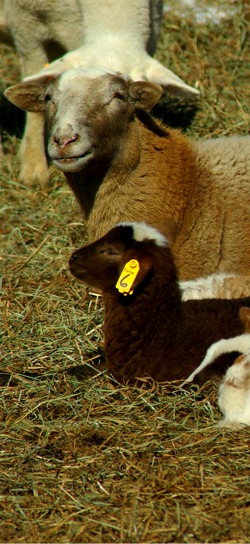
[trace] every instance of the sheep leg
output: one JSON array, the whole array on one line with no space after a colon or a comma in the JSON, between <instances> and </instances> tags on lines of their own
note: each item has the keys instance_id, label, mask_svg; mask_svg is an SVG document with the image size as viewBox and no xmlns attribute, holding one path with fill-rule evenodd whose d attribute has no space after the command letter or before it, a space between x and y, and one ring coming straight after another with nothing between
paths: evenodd
<instances>
[{"instance_id":1,"label":"sheep leg","mask_svg":"<svg viewBox=\"0 0 250 544\"><path fill-rule=\"evenodd\" d=\"M44 113L33 113L27 112L25 129L19 150L20 170L20 180L28 186L36 185L36 184L45 189L49 182L49 170L45 153L44 134ZM48 60L47 56L41 44L32 55L30 53L22 58L22 72L23 78L33 74L37 69L37 67L43 67Z\"/></svg>"},{"instance_id":2,"label":"sheep leg","mask_svg":"<svg viewBox=\"0 0 250 544\"><path fill-rule=\"evenodd\" d=\"M27 115L25 131L19 150L19 158L21 166L20 171L20 180L27 185L39 184L42 188L46 188L49 182L49 170L45 154L44 137L44 116L40 113L28 113Z\"/></svg>"}]
</instances>

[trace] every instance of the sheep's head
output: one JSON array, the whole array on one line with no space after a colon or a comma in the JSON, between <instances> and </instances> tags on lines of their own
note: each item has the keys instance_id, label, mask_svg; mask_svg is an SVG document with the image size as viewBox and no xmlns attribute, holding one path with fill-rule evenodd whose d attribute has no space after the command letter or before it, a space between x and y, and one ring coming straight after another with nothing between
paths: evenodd
<instances>
[{"instance_id":1,"label":"sheep's head","mask_svg":"<svg viewBox=\"0 0 250 544\"><path fill-rule=\"evenodd\" d=\"M167 238L157 230L144 223L119 223L104 236L100 239L74 252L70 259L69 264L70 270L74 276L83 281L87 284L100 289L103 291L122 292L119 286L125 287L129 285L128 289L123 291L125 294L130 293L148 276L154 265L155 250L167 250L169 254L169 258L173 267L172 259L168 244ZM123 268L131 262L138 262L138 268L130 283L129 271ZM120 284L117 284L119 278Z\"/></svg>"},{"instance_id":2,"label":"sheep's head","mask_svg":"<svg viewBox=\"0 0 250 544\"><path fill-rule=\"evenodd\" d=\"M143 81L135 82L129 78L117 73L109 73L100 69L72 69L59 75L47 74L31 78L6 90L5 94L8 99L17 106L27 111L37 111L44 112L47 138L47 147L48 155L63 172L77 172L94 160L102 160L106 163L112 158L118 148L123 146L123 138L129 124L133 120L136 109L149 110L158 102L163 90L159 85Z\"/></svg>"}]
</instances>

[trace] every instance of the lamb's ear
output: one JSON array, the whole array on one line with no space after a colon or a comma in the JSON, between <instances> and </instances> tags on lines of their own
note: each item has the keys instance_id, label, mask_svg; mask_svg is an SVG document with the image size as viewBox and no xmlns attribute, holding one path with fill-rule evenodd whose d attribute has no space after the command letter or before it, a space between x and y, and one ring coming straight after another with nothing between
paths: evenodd
<instances>
[{"instance_id":1,"label":"lamb's ear","mask_svg":"<svg viewBox=\"0 0 250 544\"><path fill-rule=\"evenodd\" d=\"M50 75L44 75L34 78L30 78L23 82L10 87L5 90L4 94L8 100L16 106L25 111L36 112L43 112L45 109L45 103L44 98L47 86L50 81L54 79L54 76Z\"/></svg>"},{"instance_id":2,"label":"lamb's ear","mask_svg":"<svg viewBox=\"0 0 250 544\"><path fill-rule=\"evenodd\" d=\"M250 307L241 307L239 311L239 316L242 324L244 328L245 333L250 333Z\"/></svg>"},{"instance_id":3,"label":"lamb's ear","mask_svg":"<svg viewBox=\"0 0 250 544\"><path fill-rule=\"evenodd\" d=\"M139 271L133 283L133 289L140 285L147 275L152 268L152 259L149 257L151 256L144 256L139 258Z\"/></svg>"},{"instance_id":4,"label":"lamb's ear","mask_svg":"<svg viewBox=\"0 0 250 544\"><path fill-rule=\"evenodd\" d=\"M148 111L158 102L163 93L163 90L161 86L157 84L144 81L139 81L135 82L130 82L129 87L129 93L130 99L137 109L140 109Z\"/></svg>"}]
</instances>

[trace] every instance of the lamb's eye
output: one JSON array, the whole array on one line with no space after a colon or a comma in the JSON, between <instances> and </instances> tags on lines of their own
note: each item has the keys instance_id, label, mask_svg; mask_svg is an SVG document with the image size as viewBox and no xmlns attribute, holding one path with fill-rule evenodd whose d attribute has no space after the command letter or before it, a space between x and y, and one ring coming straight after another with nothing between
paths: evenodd
<instances>
[{"instance_id":1,"label":"lamb's eye","mask_svg":"<svg viewBox=\"0 0 250 544\"><path fill-rule=\"evenodd\" d=\"M50 93L46 93L44 97L45 102L49 102L51 99L51 94Z\"/></svg>"},{"instance_id":2,"label":"lamb's eye","mask_svg":"<svg viewBox=\"0 0 250 544\"><path fill-rule=\"evenodd\" d=\"M110 256L117 256L118 254L116 251L110 248L106 250L106 253Z\"/></svg>"},{"instance_id":3,"label":"lamb's eye","mask_svg":"<svg viewBox=\"0 0 250 544\"><path fill-rule=\"evenodd\" d=\"M109 257L117 256L120 254L117 251L112 248L107 248L103 250L102 249L102 253Z\"/></svg>"}]
</instances>

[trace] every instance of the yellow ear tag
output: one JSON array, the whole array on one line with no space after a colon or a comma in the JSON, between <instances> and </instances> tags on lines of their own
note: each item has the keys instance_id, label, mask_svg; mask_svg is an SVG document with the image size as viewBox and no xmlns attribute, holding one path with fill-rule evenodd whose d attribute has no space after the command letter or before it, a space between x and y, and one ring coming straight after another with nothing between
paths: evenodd
<instances>
[{"instance_id":1,"label":"yellow ear tag","mask_svg":"<svg viewBox=\"0 0 250 544\"><path fill-rule=\"evenodd\" d=\"M119 292L125 295L130 294L134 293L133 292L132 286L140 268L139 263L137 260L133 259L128 262L125 265L122 271L116 284L116 288L117 288Z\"/></svg>"}]
</instances>

